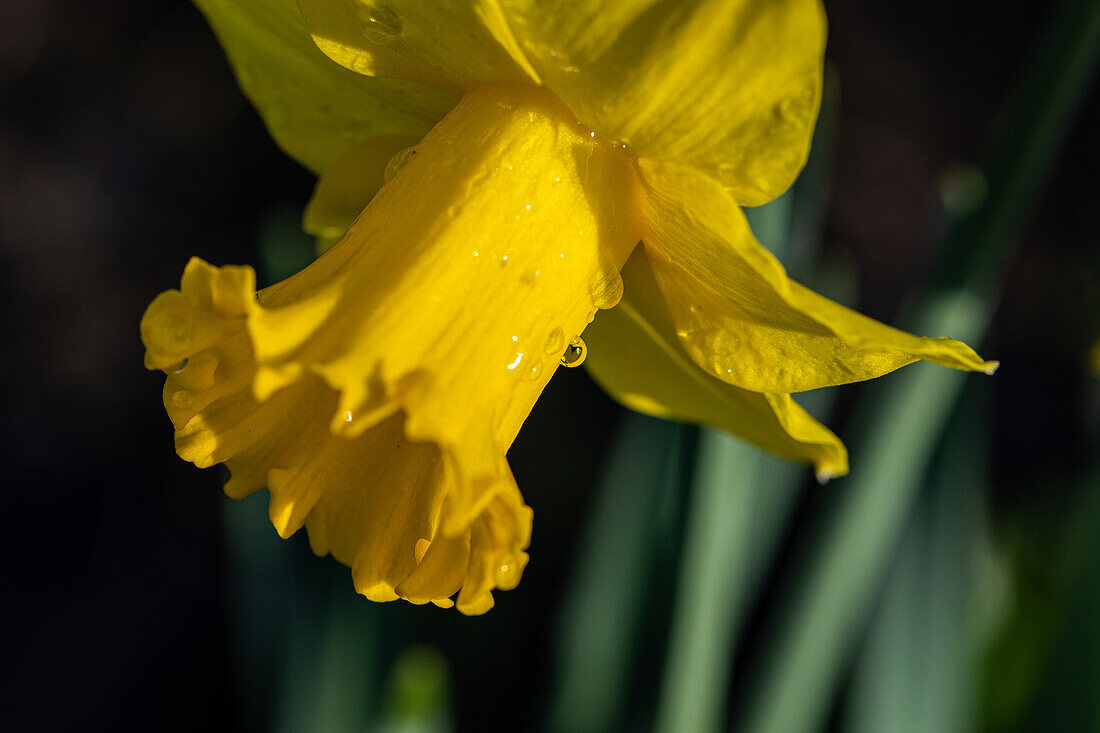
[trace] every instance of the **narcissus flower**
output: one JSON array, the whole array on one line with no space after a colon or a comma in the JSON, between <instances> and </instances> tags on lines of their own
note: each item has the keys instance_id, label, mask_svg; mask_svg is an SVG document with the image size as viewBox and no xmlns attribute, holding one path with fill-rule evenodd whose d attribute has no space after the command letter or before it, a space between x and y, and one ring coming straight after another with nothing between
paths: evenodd
<instances>
[{"instance_id":1,"label":"narcissus flower","mask_svg":"<svg viewBox=\"0 0 1100 733\"><path fill-rule=\"evenodd\" d=\"M532 520L505 460L506 451L574 338L584 334L591 374L610 394L639 411L721 427L781 456L813 464L822 478L847 472L847 456L841 441L792 401L789 393L876 377L922 358L956 369L993 370L961 342L909 335L859 315L789 280L779 262L754 240L739 206L764 204L788 187L804 163L820 98L826 21L816 0L702 0L675 2L472 0L467 2L294 0L198 0L226 49L242 86L285 151L321 176L304 218L307 229L335 245L301 273L257 293L252 269L190 261L179 288L158 296L141 321L148 368L167 371L164 398L181 456L203 467L225 462L232 474L225 491L235 498L268 487L272 522L284 538L305 525L313 549L350 565L357 590L377 602L399 598L481 614L493 605L492 590L514 588L526 563Z\"/></svg>"}]
</instances>

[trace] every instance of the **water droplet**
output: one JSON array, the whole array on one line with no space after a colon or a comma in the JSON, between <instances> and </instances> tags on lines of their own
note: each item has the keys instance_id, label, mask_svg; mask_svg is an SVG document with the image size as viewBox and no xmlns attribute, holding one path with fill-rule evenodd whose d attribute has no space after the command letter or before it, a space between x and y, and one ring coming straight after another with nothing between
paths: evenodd
<instances>
[{"instance_id":1,"label":"water droplet","mask_svg":"<svg viewBox=\"0 0 1100 733\"><path fill-rule=\"evenodd\" d=\"M401 35L403 25L403 21L401 17L395 10L385 3L379 2L366 2L360 0L357 4L357 15L360 22L361 31L367 40L378 45L388 45Z\"/></svg>"},{"instance_id":2,"label":"water droplet","mask_svg":"<svg viewBox=\"0 0 1100 733\"><path fill-rule=\"evenodd\" d=\"M524 373L525 379L529 381L535 381L538 379L540 370L538 366L532 366L529 370Z\"/></svg>"},{"instance_id":3,"label":"water droplet","mask_svg":"<svg viewBox=\"0 0 1100 733\"><path fill-rule=\"evenodd\" d=\"M515 360L510 364L507 367L508 370L514 370L521 362L524 355L522 352L517 352Z\"/></svg>"},{"instance_id":4,"label":"water droplet","mask_svg":"<svg viewBox=\"0 0 1100 733\"><path fill-rule=\"evenodd\" d=\"M182 372L186 367L188 363L188 359L186 358L180 362L176 364L171 366L167 369L163 370L166 374L178 374Z\"/></svg>"},{"instance_id":5,"label":"water droplet","mask_svg":"<svg viewBox=\"0 0 1100 733\"><path fill-rule=\"evenodd\" d=\"M587 347L583 340L579 336L573 338L561 357L560 363L564 366L569 368L580 366L585 360L587 353Z\"/></svg>"},{"instance_id":6,"label":"water droplet","mask_svg":"<svg viewBox=\"0 0 1100 733\"><path fill-rule=\"evenodd\" d=\"M530 204L526 204L525 207L526 210L530 210L531 209L531 205Z\"/></svg>"},{"instance_id":7,"label":"water droplet","mask_svg":"<svg viewBox=\"0 0 1100 733\"><path fill-rule=\"evenodd\" d=\"M194 393L189 390L179 390L173 394L172 401L175 406L179 408L189 408L194 402L195 398Z\"/></svg>"},{"instance_id":8,"label":"water droplet","mask_svg":"<svg viewBox=\"0 0 1100 733\"><path fill-rule=\"evenodd\" d=\"M558 326L549 332L545 344L545 350L547 354L561 354L565 345L565 339L563 330Z\"/></svg>"},{"instance_id":9,"label":"water droplet","mask_svg":"<svg viewBox=\"0 0 1100 733\"><path fill-rule=\"evenodd\" d=\"M161 313L156 316L152 326L152 335L159 347L166 351L183 351L190 345L194 330L194 320L171 313Z\"/></svg>"},{"instance_id":10,"label":"water droplet","mask_svg":"<svg viewBox=\"0 0 1100 733\"><path fill-rule=\"evenodd\" d=\"M383 177L385 183L390 182L403 166L416 155L415 147L410 147L400 151L391 157L387 163L384 170Z\"/></svg>"},{"instance_id":11,"label":"water droplet","mask_svg":"<svg viewBox=\"0 0 1100 733\"><path fill-rule=\"evenodd\" d=\"M509 258L507 257L509 256L505 255L501 257L502 262L507 262Z\"/></svg>"},{"instance_id":12,"label":"water droplet","mask_svg":"<svg viewBox=\"0 0 1100 733\"><path fill-rule=\"evenodd\" d=\"M518 340L518 336L514 335L511 338L513 342L517 342Z\"/></svg>"},{"instance_id":13,"label":"water droplet","mask_svg":"<svg viewBox=\"0 0 1100 733\"><path fill-rule=\"evenodd\" d=\"M798 125L804 117L804 110L802 100L792 97L788 97L781 102L778 109L780 119L787 125Z\"/></svg>"},{"instance_id":14,"label":"water droplet","mask_svg":"<svg viewBox=\"0 0 1100 733\"><path fill-rule=\"evenodd\" d=\"M474 257L478 257L479 256L479 252L478 251L474 251L473 254Z\"/></svg>"},{"instance_id":15,"label":"water droplet","mask_svg":"<svg viewBox=\"0 0 1100 733\"><path fill-rule=\"evenodd\" d=\"M344 414L343 418L345 422L349 422L350 423L353 419L353 415L351 411L346 411Z\"/></svg>"}]
</instances>

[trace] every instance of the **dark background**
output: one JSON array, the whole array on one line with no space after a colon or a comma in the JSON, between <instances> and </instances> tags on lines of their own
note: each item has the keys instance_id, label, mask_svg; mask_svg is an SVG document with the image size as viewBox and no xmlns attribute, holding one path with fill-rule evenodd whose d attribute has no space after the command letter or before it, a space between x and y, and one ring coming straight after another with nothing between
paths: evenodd
<instances>
[{"instance_id":1,"label":"dark background","mask_svg":"<svg viewBox=\"0 0 1100 733\"><path fill-rule=\"evenodd\" d=\"M186 2L6 0L0 7L0 282L4 404L0 433L4 481L5 660L0 672L0 718L9 730L193 728L227 723L243 729L266 729L265 704L280 694L235 652L240 633L218 470L201 471L175 457L170 425L159 402L163 375L144 371L137 323L156 293L176 285L186 259L194 254L216 263L258 263L257 242L266 229L297 216L312 190L312 177L278 150L236 85L219 46L197 10ZM836 171L826 229L826 255L856 267L862 312L889 321L930 268L943 218L940 184L947 172L982 162L994 126L1030 44L1050 12L1047 4L887 3L840 0L826 3L830 21L829 57L840 81L840 117ZM1096 230L1100 158L1100 97L1092 90L1077 119L1010 270L991 337L980 351L1003 362L994 382L991 430L996 460L994 514L1005 527L1038 513L1054 528L1065 502L1048 479L1078 469L1090 455L1086 429L1098 413L1083 366L1084 353L1100 332L1100 266ZM532 728L546 708L552 631L594 479L621 412L578 370L562 370L540 401L511 454L515 473L538 516L530 566L518 590L497 594L498 608L480 619L397 603L363 610L400 640L432 643L452 661L453 700L460 729L480 730L505 720L508 728ZM296 618L300 595L352 587L345 567L317 559L299 536L286 544L288 576L272 571L269 594L244 625ZM858 387L847 389L834 428L844 436L843 415ZM398 649L385 641L376 653L391 659Z\"/></svg>"}]
</instances>

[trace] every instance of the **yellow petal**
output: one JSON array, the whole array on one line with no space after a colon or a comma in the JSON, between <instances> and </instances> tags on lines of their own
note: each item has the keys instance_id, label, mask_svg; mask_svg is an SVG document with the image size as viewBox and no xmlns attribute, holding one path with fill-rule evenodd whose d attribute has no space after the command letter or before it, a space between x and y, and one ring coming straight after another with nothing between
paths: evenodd
<instances>
[{"instance_id":1,"label":"yellow petal","mask_svg":"<svg viewBox=\"0 0 1100 733\"><path fill-rule=\"evenodd\" d=\"M954 368L992 373L998 363L984 361L966 345L947 338L922 338L885 325L835 303L788 279L780 263L756 242L739 207L715 180L693 171L643 159L640 163L649 223L644 239L653 271L663 293L685 351L707 372L730 384L758 392L786 393L869 379L921 359Z\"/></svg>"},{"instance_id":2,"label":"yellow petal","mask_svg":"<svg viewBox=\"0 0 1100 733\"><path fill-rule=\"evenodd\" d=\"M265 293L265 305L248 322L261 370L255 388L261 398L306 370L322 375L342 395L338 415L353 414L351 423L335 418L334 429L353 435L399 404L410 413L406 431L415 439L462 447L451 467L460 477L455 491L471 493L460 504L468 514L480 508L504 473L503 454L556 365L567 340L581 331L596 308L616 303L622 288L618 270L640 233L634 198L633 167L619 151L592 138L556 99L533 86L507 89L482 88L470 93L418 146L391 182L385 185L340 243L305 271Z\"/></svg>"},{"instance_id":3,"label":"yellow petal","mask_svg":"<svg viewBox=\"0 0 1100 733\"><path fill-rule=\"evenodd\" d=\"M482 84L538 82L537 76L522 54L504 19L496 0L476 0L456 3L420 0L297 0L318 47L333 60L351 70L364 75L416 81L452 93L460 93Z\"/></svg>"},{"instance_id":4,"label":"yellow petal","mask_svg":"<svg viewBox=\"0 0 1100 733\"><path fill-rule=\"evenodd\" d=\"M847 474L848 466L847 453L840 440L793 401L788 394L765 394L744 390L722 382L699 368L681 347L663 297L655 281L645 252L639 247L622 272L627 287L618 306L600 314L583 334L590 351L585 364L593 378L614 398L631 409L659 417L713 426L730 432L783 458L813 464L819 480Z\"/></svg>"},{"instance_id":5,"label":"yellow petal","mask_svg":"<svg viewBox=\"0 0 1100 733\"><path fill-rule=\"evenodd\" d=\"M514 588L524 563L530 536L531 510L523 505L513 480L503 487L469 526L453 535L443 533L444 501L451 489L440 448L434 444L407 440L403 428L405 414L400 410L352 439L334 435L329 426L339 396L316 376L307 374L260 403L250 389L257 371L243 313L253 298L250 269L214 268L195 258L187 267L180 291L170 291L208 316L198 324L185 361L169 372L164 391L164 403L175 426L178 454L204 468L223 461L232 473L225 492L237 499L267 485L271 492L269 515L280 536L288 537L305 523L313 550L351 565L357 591L374 601L402 598L418 603L432 602L447 607L460 588L468 599L458 605L463 613L480 613L493 605L491 590ZM155 335L163 323L161 307L151 307L143 323L152 362L164 362ZM516 571L486 577L486 568L514 567ZM216 305L217 297L237 293L229 308ZM214 345L201 347L219 335Z\"/></svg>"},{"instance_id":6,"label":"yellow petal","mask_svg":"<svg viewBox=\"0 0 1100 733\"><path fill-rule=\"evenodd\" d=\"M482 613L492 605L491 589L514 587L524 566L531 522L504 455L556 366L569 338L581 331L597 309L617 303L622 286L618 273L641 234L634 166L620 151L591 135L555 97L535 87L482 88L470 93L409 155L339 243L307 269L253 297L254 276L249 268L213 268L195 259L188 267L180 290L158 296L141 324L149 368L179 369L164 390L181 455L203 467L224 461L234 473L226 491L240 496L266 484L272 491L271 518L284 537L305 523L315 549L352 564L358 590L377 600L397 597L440 605L461 586L455 605L464 613Z\"/></svg>"},{"instance_id":7,"label":"yellow petal","mask_svg":"<svg viewBox=\"0 0 1100 733\"><path fill-rule=\"evenodd\" d=\"M335 240L342 236L354 220L383 184L386 165L399 151L412 147L420 139L402 134L396 134L370 138L355 145L338 158L320 177L303 216L303 226L306 231L320 238Z\"/></svg>"},{"instance_id":8,"label":"yellow petal","mask_svg":"<svg viewBox=\"0 0 1100 733\"><path fill-rule=\"evenodd\" d=\"M458 96L407 81L365 78L333 63L315 45L294 0L195 0L215 31L232 64L242 89L259 111L274 139L288 154L314 172L321 174L350 146L365 138L397 133L420 137L452 107Z\"/></svg>"},{"instance_id":9,"label":"yellow petal","mask_svg":"<svg viewBox=\"0 0 1100 733\"><path fill-rule=\"evenodd\" d=\"M639 155L675 160L707 172L728 187L737 202L752 206L771 200L789 186L805 162L820 100L825 42L825 18L818 0L688 0L684 2L577 0L546 2L542 0L502 0L511 28L542 81L598 132L626 144Z\"/></svg>"}]
</instances>

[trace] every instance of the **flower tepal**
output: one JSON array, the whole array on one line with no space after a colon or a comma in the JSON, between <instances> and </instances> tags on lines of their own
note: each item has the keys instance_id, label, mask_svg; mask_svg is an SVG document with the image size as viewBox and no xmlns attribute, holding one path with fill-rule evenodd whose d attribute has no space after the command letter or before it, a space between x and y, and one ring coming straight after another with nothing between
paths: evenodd
<instances>
[{"instance_id":1,"label":"flower tepal","mask_svg":"<svg viewBox=\"0 0 1100 733\"><path fill-rule=\"evenodd\" d=\"M225 461L233 474L226 491L237 496L268 486L272 521L284 537L305 524L313 547L351 565L358 590L373 599L445 603L458 589L458 609L475 614L491 606L491 589L514 587L525 562L532 514L521 498L503 455L567 349L598 309L615 305L622 291L619 270L640 238L634 167L617 148L590 134L555 97L536 87L486 87L470 92L415 150L338 244L303 272L255 296L250 268L215 268L193 259L179 290L164 294L151 305L142 324L149 367L167 369L187 359L184 369L169 374L164 400L176 426L179 454L201 466Z\"/></svg>"}]
</instances>

